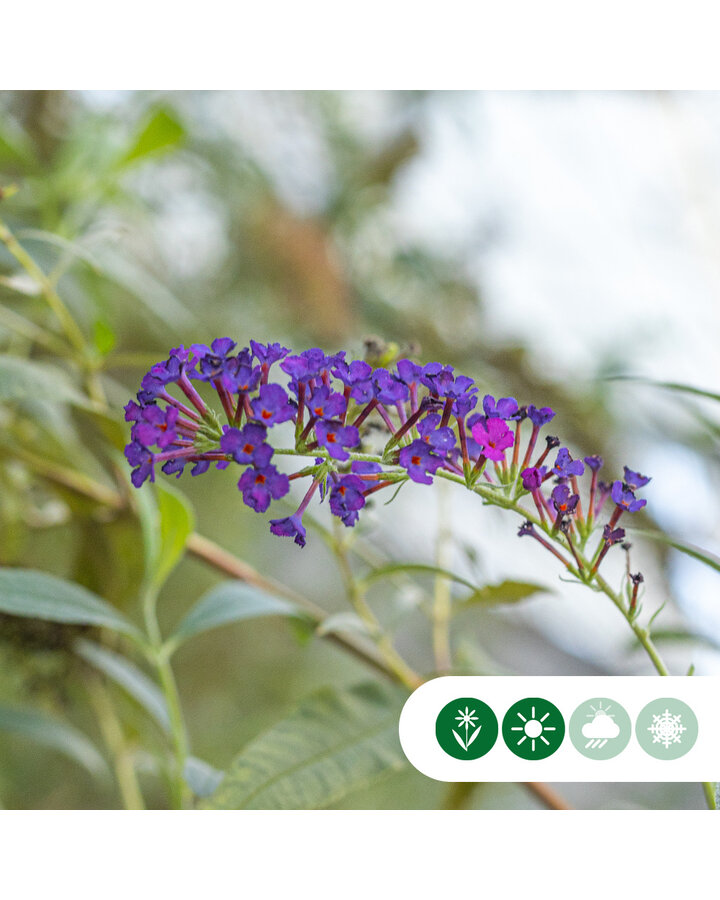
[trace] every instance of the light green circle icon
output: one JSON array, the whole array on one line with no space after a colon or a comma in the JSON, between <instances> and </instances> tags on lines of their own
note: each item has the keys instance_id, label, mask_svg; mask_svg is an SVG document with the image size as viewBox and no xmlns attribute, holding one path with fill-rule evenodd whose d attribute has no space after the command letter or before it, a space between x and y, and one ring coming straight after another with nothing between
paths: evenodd
<instances>
[{"instance_id":1,"label":"light green circle icon","mask_svg":"<svg viewBox=\"0 0 720 900\"><path fill-rule=\"evenodd\" d=\"M640 745L649 755L662 760L670 760L680 758L692 749L698 736L698 723L695 714L687 704L675 698L659 698L646 705L638 716L635 728L636 736Z\"/></svg>"},{"instance_id":2,"label":"light green circle icon","mask_svg":"<svg viewBox=\"0 0 720 900\"><path fill-rule=\"evenodd\" d=\"M605 760L613 758L623 751L629 742L632 732L632 724L628 713L617 701L607 698L593 698L581 704L572 714L569 724L569 736L574 747L584 756L590 759Z\"/></svg>"}]
</instances>

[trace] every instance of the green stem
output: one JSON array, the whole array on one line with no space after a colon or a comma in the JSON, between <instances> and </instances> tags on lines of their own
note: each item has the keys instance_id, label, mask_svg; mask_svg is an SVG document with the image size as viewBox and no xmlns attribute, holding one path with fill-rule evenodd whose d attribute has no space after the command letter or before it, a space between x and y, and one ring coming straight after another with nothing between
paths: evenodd
<instances>
[{"instance_id":1,"label":"green stem","mask_svg":"<svg viewBox=\"0 0 720 900\"><path fill-rule=\"evenodd\" d=\"M87 689L104 742L112 758L115 777L124 808L130 810L143 810L145 806L142 794L131 755L127 746L124 733L107 691L100 678L92 674L87 682Z\"/></svg>"},{"instance_id":2,"label":"green stem","mask_svg":"<svg viewBox=\"0 0 720 900\"><path fill-rule=\"evenodd\" d=\"M97 371L87 352L85 338L74 318L44 271L20 243L1 218L0 220L0 240L38 287L47 304L56 317L69 342L78 354L78 360L86 374L89 395L95 402L105 403L105 395Z\"/></svg>"},{"instance_id":3,"label":"green stem","mask_svg":"<svg viewBox=\"0 0 720 900\"><path fill-rule=\"evenodd\" d=\"M348 600L375 638L376 644L382 655L388 668L402 684L410 690L414 690L424 681L406 662L402 656L397 652L391 639L384 631L381 624L368 603L361 587L354 575L343 538L336 533L333 547L346 589Z\"/></svg>"},{"instance_id":4,"label":"green stem","mask_svg":"<svg viewBox=\"0 0 720 900\"><path fill-rule=\"evenodd\" d=\"M146 586L143 593L143 612L146 629L149 639L148 655L157 670L161 687L167 706L169 718L174 761L171 779L171 797L173 808L183 809L186 791L184 776L185 765L188 754L188 740L177 686L168 654L163 646L162 636L157 616L157 590L151 586Z\"/></svg>"},{"instance_id":5,"label":"green stem","mask_svg":"<svg viewBox=\"0 0 720 900\"><path fill-rule=\"evenodd\" d=\"M452 666L452 654L450 642L451 604L450 582L444 577L436 576L435 580L432 609L432 637L436 672L441 673L449 671ZM452 539L450 501L446 485L439 485L439 524L436 557L436 565L440 568L447 569L449 562L448 558L450 545Z\"/></svg>"}]
</instances>

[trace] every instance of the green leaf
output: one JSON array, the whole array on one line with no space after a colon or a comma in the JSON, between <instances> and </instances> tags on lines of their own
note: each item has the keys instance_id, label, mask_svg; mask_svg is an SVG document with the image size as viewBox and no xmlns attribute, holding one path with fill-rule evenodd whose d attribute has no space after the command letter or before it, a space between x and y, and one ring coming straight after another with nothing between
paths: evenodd
<instances>
[{"instance_id":1,"label":"green leaf","mask_svg":"<svg viewBox=\"0 0 720 900\"><path fill-rule=\"evenodd\" d=\"M358 614L351 611L342 611L328 615L323 619L321 623L317 626L316 633L320 636L337 633L356 633L361 634L366 637L372 636L377 632L377 628L371 627L369 623L363 620Z\"/></svg>"},{"instance_id":2,"label":"green leaf","mask_svg":"<svg viewBox=\"0 0 720 900\"><path fill-rule=\"evenodd\" d=\"M75 652L85 660L126 690L154 719L164 732L170 733L171 729L169 715L164 697L158 686L143 672L125 657L91 641L80 639L74 643Z\"/></svg>"},{"instance_id":3,"label":"green leaf","mask_svg":"<svg viewBox=\"0 0 720 900\"><path fill-rule=\"evenodd\" d=\"M26 228L17 232L17 238L25 240L33 240L55 246L71 256L82 260L96 272L100 272L100 266L98 261L91 252L84 247L77 241L72 241L54 233L39 229L30 228Z\"/></svg>"},{"instance_id":4,"label":"green leaf","mask_svg":"<svg viewBox=\"0 0 720 900\"><path fill-rule=\"evenodd\" d=\"M139 633L133 624L121 613L98 596L81 586L39 571L16 568L1 568L0 573L0 612L27 618L33 618L62 623L103 626L122 633L137 637Z\"/></svg>"},{"instance_id":5,"label":"green leaf","mask_svg":"<svg viewBox=\"0 0 720 900\"><path fill-rule=\"evenodd\" d=\"M138 262L134 262L127 254L121 254L111 247L105 246L99 254L104 281L112 281L135 297L153 317L151 321L157 324L156 330L158 335L162 332L166 339L171 335L173 340L184 331L198 327L196 317L172 292L162 281L156 278Z\"/></svg>"},{"instance_id":6,"label":"green leaf","mask_svg":"<svg viewBox=\"0 0 720 900\"><path fill-rule=\"evenodd\" d=\"M22 402L39 396L49 401L72 404L84 408L92 408L92 402L75 388L65 371L55 366L9 355L0 355L0 402Z\"/></svg>"},{"instance_id":7,"label":"green leaf","mask_svg":"<svg viewBox=\"0 0 720 900\"><path fill-rule=\"evenodd\" d=\"M689 394L717 401L720 401L720 394L715 392L680 383L672 382L663 382L641 377L622 375L608 377L606 380L618 380L644 384L672 391Z\"/></svg>"},{"instance_id":8,"label":"green leaf","mask_svg":"<svg viewBox=\"0 0 720 900\"><path fill-rule=\"evenodd\" d=\"M397 688L370 682L345 690L325 689L310 697L290 716L250 743L234 761L222 783L206 806L215 809L314 809L327 807L338 802L351 792L363 788L390 773L398 771L408 765L398 739L398 719L406 694Z\"/></svg>"},{"instance_id":9,"label":"green leaf","mask_svg":"<svg viewBox=\"0 0 720 900\"><path fill-rule=\"evenodd\" d=\"M537 593L548 592L548 588L538 584L511 580L507 580L495 585L487 585L476 590L470 595L461 601L463 606L478 605L488 606L519 602Z\"/></svg>"},{"instance_id":10,"label":"green leaf","mask_svg":"<svg viewBox=\"0 0 720 900\"><path fill-rule=\"evenodd\" d=\"M660 532L641 529L628 529L632 534L647 538L671 547L703 563L716 571L720 572L720 557L694 545L686 543Z\"/></svg>"},{"instance_id":11,"label":"green leaf","mask_svg":"<svg viewBox=\"0 0 720 900\"><path fill-rule=\"evenodd\" d=\"M162 483L156 483L156 489L159 515L160 535L158 553L154 569L154 583L158 586L162 584L183 556L187 540L194 529L194 516L192 508L186 498L178 491Z\"/></svg>"},{"instance_id":12,"label":"green leaf","mask_svg":"<svg viewBox=\"0 0 720 900\"><path fill-rule=\"evenodd\" d=\"M416 563L409 563L401 564L389 564L375 569L363 578L362 581L366 585L378 580L400 573L419 573L440 576L460 584L474 591L478 588L476 585L466 579L438 566Z\"/></svg>"},{"instance_id":13,"label":"green leaf","mask_svg":"<svg viewBox=\"0 0 720 900\"><path fill-rule=\"evenodd\" d=\"M306 614L289 601L267 593L256 587L240 581L228 581L221 584L202 597L183 619L168 642L173 650L181 643L202 632L233 622L275 615L305 618Z\"/></svg>"},{"instance_id":14,"label":"green leaf","mask_svg":"<svg viewBox=\"0 0 720 900\"><path fill-rule=\"evenodd\" d=\"M134 494L143 535L146 571L149 582L155 589L159 589L182 557L187 540L194 529L194 514L188 501L178 490L158 481L153 490L147 487Z\"/></svg>"},{"instance_id":15,"label":"green leaf","mask_svg":"<svg viewBox=\"0 0 720 900\"><path fill-rule=\"evenodd\" d=\"M160 108L155 110L140 131L131 146L118 163L118 167L125 167L132 163L150 156L165 152L178 146L185 137L186 133L184 128L172 111L165 108Z\"/></svg>"},{"instance_id":16,"label":"green leaf","mask_svg":"<svg viewBox=\"0 0 720 900\"><path fill-rule=\"evenodd\" d=\"M0 706L0 730L25 737L37 743L57 750L82 766L92 774L99 775L108 773L105 761L89 738L71 725L49 717L36 711Z\"/></svg>"},{"instance_id":17,"label":"green leaf","mask_svg":"<svg viewBox=\"0 0 720 900\"><path fill-rule=\"evenodd\" d=\"M712 638L708 636L679 629L658 629L652 631L652 640L656 643L660 641L669 642L695 642L705 644L709 646L717 647L717 643Z\"/></svg>"},{"instance_id":18,"label":"green leaf","mask_svg":"<svg viewBox=\"0 0 720 900\"><path fill-rule=\"evenodd\" d=\"M116 334L110 325L102 319L97 319L93 327L93 343L99 355L103 357L108 355L114 348L116 344Z\"/></svg>"},{"instance_id":19,"label":"green leaf","mask_svg":"<svg viewBox=\"0 0 720 900\"><path fill-rule=\"evenodd\" d=\"M208 763L194 756L190 756L186 760L183 774L185 781L196 796L202 798L212 795L221 783L225 773L216 769Z\"/></svg>"}]
</instances>

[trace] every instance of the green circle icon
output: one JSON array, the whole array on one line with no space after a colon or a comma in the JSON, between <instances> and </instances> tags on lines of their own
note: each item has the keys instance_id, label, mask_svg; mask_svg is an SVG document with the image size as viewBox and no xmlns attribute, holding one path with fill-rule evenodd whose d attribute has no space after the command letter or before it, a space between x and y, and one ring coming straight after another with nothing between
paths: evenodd
<instances>
[{"instance_id":1,"label":"green circle icon","mask_svg":"<svg viewBox=\"0 0 720 900\"><path fill-rule=\"evenodd\" d=\"M569 736L574 747L584 756L591 759L604 760L613 758L625 749L632 734L632 724L628 713L618 702L608 698L593 698L582 703L573 713L569 722Z\"/></svg>"},{"instance_id":2,"label":"green circle icon","mask_svg":"<svg viewBox=\"0 0 720 900\"><path fill-rule=\"evenodd\" d=\"M503 738L507 746L515 755L528 760L547 758L557 750L563 741L565 733L565 724L561 713L555 705L543 698L525 698L512 705L504 716L502 727Z\"/></svg>"},{"instance_id":3,"label":"green circle icon","mask_svg":"<svg viewBox=\"0 0 720 900\"><path fill-rule=\"evenodd\" d=\"M635 729L639 744L648 754L658 759L669 760L680 758L692 748L698 736L698 721L692 709L684 702L674 698L659 698L646 705L641 711L637 719Z\"/></svg>"},{"instance_id":4,"label":"green circle icon","mask_svg":"<svg viewBox=\"0 0 720 900\"><path fill-rule=\"evenodd\" d=\"M445 752L456 759L474 760L485 755L494 745L499 732L498 721L492 709L484 702L475 698L457 698L445 705L438 715L436 721L436 733L437 741Z\"/></svg>"}]
</instances>

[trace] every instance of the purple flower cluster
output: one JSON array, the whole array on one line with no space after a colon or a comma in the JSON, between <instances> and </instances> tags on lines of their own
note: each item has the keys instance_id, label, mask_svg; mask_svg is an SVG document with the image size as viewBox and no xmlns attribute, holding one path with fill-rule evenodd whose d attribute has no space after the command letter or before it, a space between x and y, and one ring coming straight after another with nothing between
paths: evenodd
<instances>
[{"instance_id":1,"label":"purple flower cluster","mask_svg":"<svg viewBox=\"0 0 720 900\"><path fill-rule=\"evenodd\" d=\"M624 480L608 484L597 481L601 458L574 459L556 437L546 437L543 452L535 453L539 433L556 415L550 407L520 406L514 398L485 395L479 405L478 388L470 377L456 373L452 366L401 359L392 368L374 368L362 360L347 360L345 352L328 355L317 347L295 354L279 344L257 344L239 349L231 338L219 338L210 343L176 348L144 376L136 399L125 406L126 420L132 423L131 439L125 450L135 487L155 478L156 466L179 478L189 464L193 476L236 464L243 468L237 484L245 503L257 512L265 512L272 502L288 495L292 479L307 477L311 483L295 514L270 521L271 533L292 537L302 547L307 539L302 517L316 491L345 526L354 526L370 495L407 480L429 485L439 473L465 482L471 489L477 482L531 495L543 523L568 535L575 522L591 523L608 498L615 504L609 528L614 535L619 517L646 505L634 493L650 480L626 467ZM273 462L276 452L269 440L270 430L287 422L288 456L311 457L313 464L291 474L282 473ZM371 418L388 433L384 450L370 454L365 446ZM592 475L584 519L577 480L587 470ZM521 432L526 419L532 428L520 460ZM543 494L544 482L555 479L550 496ZM279 378L270 382L273 366ZM557 449L554 463L546 458Z\"/></svg>"}]
</instances>

